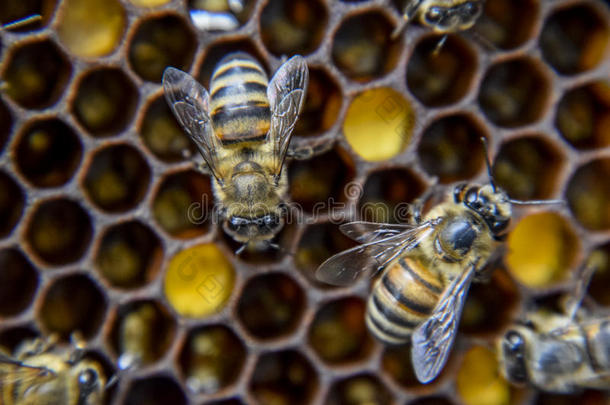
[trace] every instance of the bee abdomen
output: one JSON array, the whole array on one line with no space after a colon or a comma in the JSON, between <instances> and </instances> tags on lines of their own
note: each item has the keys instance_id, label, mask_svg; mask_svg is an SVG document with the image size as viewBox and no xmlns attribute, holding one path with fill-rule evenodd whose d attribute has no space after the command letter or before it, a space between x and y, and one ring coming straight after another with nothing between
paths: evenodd
<instances>
[{"instance_id":1,"label":"bee abdomen","mask_svg":"<svg viewBox=\"0 0 610 405\"><path fill-rule=\"evenodd\" d=\"M215 134L225 143L232 143L242 141L255 141L264 139L270 127L270 109L266 91L267 91L268 80L266 74L260 65L252 57L244 53L240 52L228 55L220 61L211 79L210 92L210 99L211 119Z\"/></svg>"},{"instance_id":2,"label":"bee abdomen","mask_svg":"<svg viewBox=\"0 0 610 405\"><path fill-rule=\"evenodd\" d=\"M433 275L418 263L408 259L400 259L386 271L376 283L367 305L366 322L369 329L376 338L387 344L401 344L407 342L413 330L430 315L438 300L438 296L442 293L442 285Z\"/></svg>"}]
</instances>

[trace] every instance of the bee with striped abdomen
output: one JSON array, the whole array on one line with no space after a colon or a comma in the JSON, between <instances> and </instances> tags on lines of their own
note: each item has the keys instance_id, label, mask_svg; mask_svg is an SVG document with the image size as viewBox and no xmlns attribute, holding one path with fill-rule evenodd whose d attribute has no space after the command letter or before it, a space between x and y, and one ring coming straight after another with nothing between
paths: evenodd
<instances>
[{"instance_id":1,"label":"bee with striped abdomen","mask_svg":"<svg viewBox=\"0 0 610 405\"><path fill-rule=\"evenodd\" d=\"M424 383L430 382L440 373L449 356L468 289L472 281L488 275L483 271L498 242L502 240L512 215L512 205L524 202L509 199L506 193L495 185L491 176L490 162L486 159L490 180L488 185L465 184L457 186L446 201L431 208L425 217L421 219L421 202L414 208L413 223L400 225L359 222L344 224L340 228L344 234L362 244L329 258L319 268L316 275L322 282L342 286L351 284L364 274L374 275L379 270L382 274L375 282L368 300L365 318L368 329L377 338L387 344L404 344L412 341L412 362L417 378ZM549 203L551 201L531 201L527 204Z\"/></svg>"},{"instance_id":2,"label":"bee with striped abdomen","mask_svg":"<svg viewBox=\"0 0 610 405\"><path fill-rule=\"evenodd\" d=\"M525 320L514 324L498 342L498 354L502 374L511 382L519 385L528 384L540 390L558 393L571 393L588 388L610 390L610 317L606 314L602 316L578 311L590 278L596 266L589 264L578 281L576 290L568 303L565 314L551 313L540 310L528 313Z\"/></svg>"},{"instance_id":3,"label":"bee with striped abdomen","mask_svg":"<svg viewBox=\"0 0 610 405\"><path fill-rule=\"evenodd\" d=\"M13 356L4 355L0 353L0 403L6 405L49 405L53 404L72 405L97 405L102 404L104 393L107 386L107 381L101 364L83 356L83 351L79 343L70 348L59 348L53 342L35 339L23 343L18 347Z\"/></svg>"},{"instance_id":4,"label":"bee with striped abdomen","mask_svg":"<svg viewBox=\"0 0 610 405\"><path fill-rule=\"evenodd\" d=\"M235 240L244 244L271 245L270 241L283 227L283 203L287 189L287 177L283 167L294 126L304 103L308 80L308 69L304 59L297 55L282 64L269 83L262 66L250 56L241 52L228 55L219 62L213 73L210 84L210 94L190 75L174 68L167 68L164 73L163 84L167 100L178 121L197 146L214 179L214 191L223 221L223 229Z\"/></svg>"}]
</instances>

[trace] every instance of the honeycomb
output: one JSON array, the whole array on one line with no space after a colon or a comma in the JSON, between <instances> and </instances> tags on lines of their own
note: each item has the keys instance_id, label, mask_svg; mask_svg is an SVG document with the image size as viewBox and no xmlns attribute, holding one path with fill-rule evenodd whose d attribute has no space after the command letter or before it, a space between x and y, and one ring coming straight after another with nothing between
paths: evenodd
<instances>
[{"instance_id":1,"label":"honeycomb","mask_svg":"<svg viewBox=\"0 0 610 405\"><path fill-rule=\"evenodd\" d=\"M237 29L226 31L200 29L188 16L191 9L221 14L224 2L199 0L5 0L0 3L0 22L4 24L35 13L43 15L39 22L0 32L0 345L12 350L23 339L56 332L65 342L76 329L87 339L89 353L101 361L109 374L130 357L139 356L141 364L120 373L120 383L108 391L107 402L114 404L512 404L603 403L609 399L596 390L562 397L511 386L498 375L492 343L531 300L568 288L578 266L595 250L610 256L610 9L604 0L487 0L484 14L473 31L451 36L437 54L432 53L440 38L419 25L410 25L398 40L389 36L400 21L401 0L247 0L235 15ZM455 349L441 377L427 386L418 383L411 368L408 347L384 347L368 335L362 318L370 285L363 281L348 289L322 285L314 277L315 268L329 256L354 245L338 231L338 222L349 219L401 222L400 208L437 183L445 185L458 181L487 181L481 136L489 141L495 179L515 199L563 198L566 206L518 207L503 257L488 285L474 284L466 303ZM210 218L213 202L209 177L193 169L194 147L182 132L165 103L160 85L162 70L169 65L188 71L207 86L214 66L223 55L236 49L252 53L272 74L285 56L303 53L312 72L307 99L293 139L294 145L319 147L321 154L309 160L289 162L290 198L304 209L278 236L279 250L234 254L237 247ZM596 272L589 292L594 305L609 307L610 265Z\"/></svg>"}]
</instances>

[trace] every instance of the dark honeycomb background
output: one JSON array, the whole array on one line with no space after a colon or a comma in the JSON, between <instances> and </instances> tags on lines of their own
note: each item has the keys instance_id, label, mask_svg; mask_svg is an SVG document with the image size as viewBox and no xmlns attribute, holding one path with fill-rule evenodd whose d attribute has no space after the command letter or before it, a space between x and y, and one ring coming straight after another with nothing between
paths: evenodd
<instances>
[{"instance_id":1,"label":"dark honeycomb background","mask_svg":"<svg viewBox=\"0 0 610 405\"><path fill-rule=\"evenodd\" d=\"M229 32L200 31L190 21L188 9L222 7L225 1L145 0L3 0L0 5L2 24L39 12L43 21L0 33L0 344L11 351L24 338L57 332L66 342L71 332L80 330L89 343L89 353L112 373L120 359L138 356L143 365L120 374L120 384L108 391L108 403L141 404L499 404L608 403L609 399L595 390L564 398L512 387L498 375L493 343L530 301L569 288L576 269L595 250L607 259L592 281L589 303L593 308L610 305L610 44L610 10L603 0L487 0L485 15L472 32L451 36L438 55L432 54L439 38L421 26L411 25L398 40L389 36L400 20L402 1L248 0L238 16L239 28ZM453 355L440 378L426 387L417 383L409 364L409 347L384 348L369 336L362 321L369 282L338 290L316 282L313 271L325 258L352 245L337 229L339 219L362 219L397 222L404 219L400 210L436 182L486 181L481 135L489 140L495 178L516 199L563 198L566 206L518 207L504 254L489 284L472 286ZM209 177L196 171L183 152L195 150L175 122L163 98L159 79L168 64L190 72L207 87L214 64L234 49L250 52L272 73L285 55L304 54L312 72L307 100L292 142L324 151L317 158L288 163L291 200L302 207L304 215L293 220L278 237L281 250L235 256L236 245L220 232L209 216L213 203Z\"/></svg>"}]
</instances>

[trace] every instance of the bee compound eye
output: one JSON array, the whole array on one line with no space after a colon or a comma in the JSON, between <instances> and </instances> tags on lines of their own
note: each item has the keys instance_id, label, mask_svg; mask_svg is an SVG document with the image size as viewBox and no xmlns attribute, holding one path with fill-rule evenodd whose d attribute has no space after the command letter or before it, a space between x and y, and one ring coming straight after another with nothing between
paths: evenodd
<instances>
[{"instance_id":1,"label":"bee compound eye","mask_svg":"<svg viewBox=\"0 0 610 405\"><path fill-rule=\"evenodd\" d=\"M437 23L441 18L442 14L442 10L438 7L432 7L426 12L425 16L426 20L430 23Z\"/></svg>"},{"instance_id":2,"label":"bee compound eye","mask_svg":"<svg viewBox=\"0 0 610 405\"><path fill-rule=\"evenodd\" d=\"M505 337L505 343L507 348L511 353L518 354L523 351L524 344L524 340L521 334L515 331L509 331Z\"/></svg>"},{"instance_id":3,"label":"bee compound eye","mask_svg":"<svg viewBox=\"0 0 610 405\"><path fill-rule=\"evenodd\" d=\"M98 375L96 371L91 368L87 368L79 373L78 378L78 384L85 388L89 388L93 387L96 383L98 378Z\"/></svg>"},{"instance_id":4,"label":"bee compound eye","mask_svg":"<svg viewBox=\"0 0 610 405\"><path fill-rule=\"evenodd\" d=\"M469 2L464 4L463 8L463 12L466 16L473 17L477 15L480 11L480 5L477 3L471 2Z\"/></svg>"}]
</instances>

